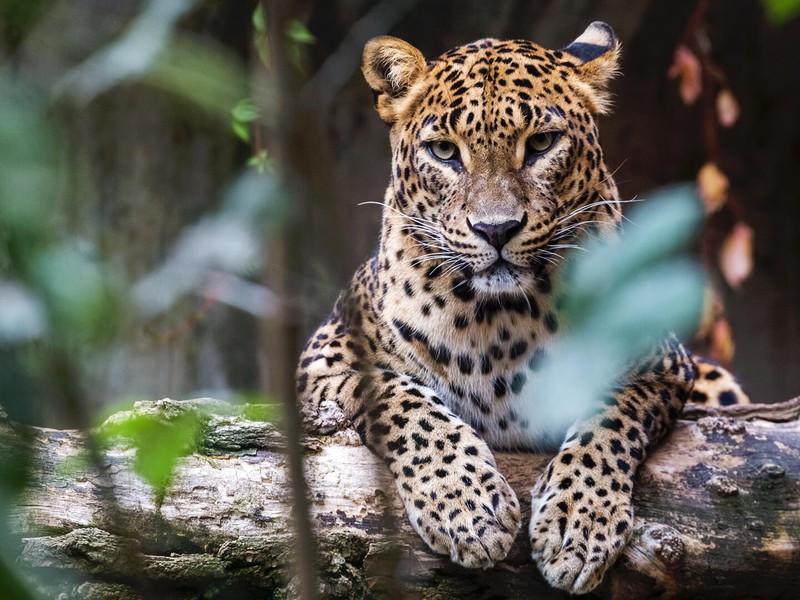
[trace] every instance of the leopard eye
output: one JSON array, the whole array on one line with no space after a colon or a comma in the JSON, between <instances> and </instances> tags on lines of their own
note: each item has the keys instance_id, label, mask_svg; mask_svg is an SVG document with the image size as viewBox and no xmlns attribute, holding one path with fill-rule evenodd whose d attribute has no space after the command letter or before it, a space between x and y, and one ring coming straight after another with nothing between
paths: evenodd
<instances>
[{"instance_id":1,"label":"leopard eye","mask_svg":"<svg viewBox=\"0 0 800 600\"><path fill-rule=\"evenodd\" d=\"M526 142L525 155L526 153L526 162L536 158L550 149L558 138L559 134L556 132L543 132L532 135Z\"/></svg>"},{"instance_id":2,"label":"leopard eye","mask_svg":"<svg viewBox=\"0 0 800 600\"><path fill-rule=\"evenodd\" d=\"M454 143L447 141L434 141L427 145L432 155L439 160L446 161L456 160L458 157L458 149Z\"/></svg>"}]
</instances>

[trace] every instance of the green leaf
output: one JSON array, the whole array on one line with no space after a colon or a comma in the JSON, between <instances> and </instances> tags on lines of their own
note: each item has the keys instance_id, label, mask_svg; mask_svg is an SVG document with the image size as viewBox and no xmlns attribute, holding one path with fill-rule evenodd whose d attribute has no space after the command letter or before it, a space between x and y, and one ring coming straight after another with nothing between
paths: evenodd
<instances>
[{"instance_id":1,"label":"green leaf","mask_svg":"<svg viewBox=\"0 0 800 600\"><path fill-rule=\"evenodd\" d=\"M209 48L187 37L172 36L163 51L158 54L141 77L144 82L186 100L210 113L229 119L231 108L247 95L248 88L247 75L243 65L237 57L218 48Z\"/></svg>"},{"instance_id":2,"label":"green leaf","mask_svg":"<svg viewBox=\"0 0 800 600\"><path fill-rule=\"evenodd\" d=\"M231 110L232 121L231 126L235 135L243 141L249 143L250 141L250 131L249 124L258 120L260 116L259 108L251 98L245 98L237 102Z\"/></svg>"},{"instance_id":3,"label":"green leaf","mask_svg":"<svg viewBox=\"0 0 800 600\"><path fill-rule=\"evenodd\" d=\"M702 211L694 185L688 184L665 188L652 194L645 203L635 208L620 240L606 243L595 240L583 245L587 251L574 256L564 269L559 284L568 289L562 309L564 318L575 325L579 324L584 315L591 313L596 305L611 291L625 285L640 273L666 259L686 251L702 218Z\"/></svg>"},{"instance_id":4,"label":"green leaf","mask_svg":"<svg viewBox=\"0 0 800 600\"><path fill-rule=\"evenodd\" d=\"M259 2L253 12L252 17L252 24L255 30L258 34L265 35L266 31L266 20L263 5Z\"/></svg>"},{"instance_id":5,"label":"green leaf","mask_svg":"<svg viewBox=\"0 0 800 600\"><path fill-rule=\"evenodd\" d=\"M162 501L170 484L179 459L190 454L196 449L198 439L203 423L201 416L195 411L188 411L169 420L148 415L135 415L125 420L107 425L100 434L107 439L119 436L129 438L136 449L136 456L134 462L134 471L153 487L158 501Z\"/></svg>"},{"instance_id":6,"label":"green leaf","mask_svg":"<svg viewBox=\"0 0 800 600\"><path fill-rule=\"evenodd\" d=\"M245 124L239 121L233 120L231 123L232 130L235 135L241 140L246 143L250 143L250 134L249 127Z\"/></svg>"},{"instance_id":7,"label":"green leaf","mask_svg":"<svg viewBox=\"0 0 800 600\"><path fill-rule=\"evenodd\" d=\"M772 24L780 25L785 23L800 14L800 0L762 0L767 18Z\"/></svg>"},{"instance_id":8,"label":"green leaf","mask_svg":"<svg viewBox=\"0 0 800 600\"><path fill-rule=\"evenodd\" d=\"M270 52L263 5L259 3L253 14L253 24L254 30L253 41L262 65L268 67L270 63Z\"/></svg>"},{"instance_id":9,"label":"green leaf","mask_svg":"<svg viewBox=\"0 0 800 600\"><path fill-rule=\"evenodd\" d=\"M0 221L3 225L3 236L27 249L37 240L44 236L53 216L60 176L56 157L57 139L42 96L4 73L0 77Z\"/></svg>"},{"instance_id":10,"label":"green leaf","mask_svg":"<svg viewBox=\"0 0 800 600\"><path fill-rule=\"evenodd\" d=\"M303 23L296 19L292 19L287 22L285 30L286 35L293 41L299 44L312 44L316 43L316 38L306 27Z\"/></svg>"},{"instance_id":11,"label":"green leaf","mask_svg":"<svg viewBox=\"0 0 800 600\"><path fill-rule=\"evenodd\" d=\"M15 600L39 600L42 598L37 592L33 590L29 579L22 574L19 567L11 560L7 559L0 553L0 587L3 591L3 597Z\"/></svg>"},{"instance_id":12,"label":"green leaf","mask_svg":"<svg viewBox=\"0 0 800 600\"><path fill-rule=\"evenodd\" d=\"M624 376L638 360L673 332L679 335L691 332L699 321L705 277L697 264L687 256L692 236L703 215L699 200L692 186L679 186L660 191L630 215L631 222L615 242L588 241L582 245L588 252L576 254L562 271L556 284L562 299L558 316L565 329L563 338L550 349L528 399L528 414L545 435L551 435L555 443L563 431L598 404L615 381Z\"/></svg>"},{"instance_id":13,"label":"green leaf","mask_svg":"<svg viewBox=\"0 0 800 600\"><path fill-rule=\"evenodd\" d=\"M244 123L249 123L255 121L259 118L259 109L255 102L250 98L245 98L237 102L231 110L231 113L234 120Z\"/></svg>"},{"instance_id":14,"label":"green leaf","mask_svg":"<svg viewBox=\"0 0 800 600\"><path fill-rule=\"evenodd\" d=\"M31 261L31 274L36 287L41 293L47 307L53 331L58 335L98 341L111 339L120 324L122 297L119 283L108 268L93 256L78 249L74 244L63 243L50 245L37 253Z\"/></svg>"},{"instance_id":15,"label":"green leaf","mask_svg":"<svg viewBox=\"0 0 800 600\"><path fill-rule=\"evenodd\" d=\"M266 149L263 149L248 159L247 165L255 168L257 172L262 173L266 171L272 167L272 160Z\"/></svg>"}]
</instances>

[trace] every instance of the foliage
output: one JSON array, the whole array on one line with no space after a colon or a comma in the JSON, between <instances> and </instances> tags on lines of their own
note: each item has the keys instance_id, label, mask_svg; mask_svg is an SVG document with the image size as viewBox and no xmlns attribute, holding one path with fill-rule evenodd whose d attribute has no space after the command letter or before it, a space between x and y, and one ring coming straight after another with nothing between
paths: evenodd
<instances>
[{"instance_id":1,"label":"foliage","mask_svg":"<svg viewBox=\"0 0 800 600\"><path fill-rule=\"evenodd\" d=\"M64 153L71 140L62 141L57 119L64 109L79 110L113 88L134 82L158 89L225 122L231 119L234 134L247 143L258 141L263 123L263 109L250 99L256 95L242 61L227 50L181 32L177 26L196 6L191 0L149 0L113 41L96 51L46 89L28 82L25 71L0 71L0 339L0 401L9 414L0 412L0 436L7 418L24 424L37 421L43 398L87 427L96 420L82 401L87 372L94 360L128 328L137 327L166 310L186 294L210 294L241 309L263 317L276 302L271 291L247 279L262 268L264 238L285 220L288 211L266 147L255 147L248 164L254 168L234 181L223 200L222 209L186 229L165 262L138 282L128 282L122 271L64 225L64 207L74 193L76 174L69 171ZM62 469L87 468L104 473L98 449L118 438L127 439L136 449L135 470L152 487L159 503L166 496L178 460L195 449L206 416L190 410L167 421L151 415L138 415L103 426L79 459L89 464L60 465ZM0 442L5 451L0 472L0 586L4 597L25 599L36 597L12 561L18 552L7 532L6 510L26 482L31 451L24 436L12 447L4 437ZM3 3L2 14L13 21L2 26L21 42L26 29L35 26L37 3ZM313 35L297 20L286 28L286 43L295 48L313 42ZM249 419L278 421L275 404L242 408ZM266 50L266 27L256 28ZM300 65L300 52L293 54Z\"/></svg>"},{"instance_id":2,"label":"foliage","mask_svg":"<svg viewBox=\"0 0 800 600\"><path fill-rule=\"evenodd\" d=\"M4 308L0 323L0 347L7 358L0 366L0 379L4 384L4 405L16 419L35 412L36 401L31 378L24 375L47 367L56 354L72 352L79 345L101 344L112 338L119 327L122 303L122 286L105 263L80 240L58 231L54 224L64 172L58 156L58 138L49 118L45 98L31 87L5 73L0 84L0 262L4 267L0 280L0 297Z\"/></svg>"},{"instance_id":3,"label":"foliage","mask_svg":"<svg viewBox=\"0 0 800 600\"><path fill-rule=\"evenodd\" d=\"M768 20L775 24L782 24L795 17L800 13L800 0L762 0Z\"/></svg>"},{"instance_id":4,"label":"foliage","mask_svg":"<svg viewBox=\"0 0 800 600\"><path fill-rule=\"evenodd\" d=\"M199 435L202 431L203 419L198 412L189 410L168 420L152 415L131 415L125 419L115 421L100 429L100 439L106 443L113 438L120 436L130 439L137 452L133 467L137 474L153 487L158 505L163 501L173 477L174 470L180 458L192 453L199 443Z\"/></svg>"},{"instance_id":5,"label":"foliage","mask_svg":"<svg viewBox=\"0 0 800 600\"><path fill-rule=\"evenodd\" d=\"M558 285L560 300L559 314L566 324L567 332L550 352L532 392L529 404L529 419L555 438L602 399L613 382L622 378L636 361L673 331L680 335L692 332L698 323L702 307L703 274L688 255L688 249L703 214L695 189L687 184L665 189L656 193L642 206L631 212L629 224L617 242L594 240L583 247L587 250L574 256L562 271Z\"/></svg>"},{"instance_id":6,"label":"foliage","mask_svg":"<svg viewBox=\"0 0 800 600\"><path fill-rule=\"evenodd\" d=\"M703 137L706 157L696 176L699 193L707 217L702 240L703 262L709 272L718 272L729 288L737 292L752 273L756 243L754 231L748 224L739 191L731 182L722 165L720 128L732 128L738 123L741 112L738 99L732 90L727 74L717 61L708 23L709 2L697 2L685 31L675 50L673 62L666 75L677 80L679 96L687 107L702 98ZM705 310L696 338L707 343L706 353L714 360L728 366L732 360L735 347L726 314L721 286L712 278L707 285ZM772 21L776 23L786 21L800 1L768 0L764 4ZM715 229L725 229L724 240L719 250L715 250ZM732 229L725 219L733 216L736 222Z\"/></svg>"},{"instance_id":7,"label":"foliage","mask_svg":"<svg viewBox=\"0 0 800 600\"><path fill-rule=\"evenodd\" d=\"M232 124L232 129L235 135L248 144L251 140L249 125L254 122L259 118L259 111L255 102L250 97L237 101L231 110Z\"/></svg>"}]
</instances>

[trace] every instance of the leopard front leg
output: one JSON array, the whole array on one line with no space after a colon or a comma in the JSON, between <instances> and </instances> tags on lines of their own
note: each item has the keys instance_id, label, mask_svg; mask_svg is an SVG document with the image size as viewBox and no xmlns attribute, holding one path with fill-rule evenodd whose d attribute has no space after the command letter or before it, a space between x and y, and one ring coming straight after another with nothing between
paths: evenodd
<instances>
[{"instance_id":1,"label":"leopard front leg","mask_svg":"<svg viewBox=\"0 0 800 600\"><path fill-rule=\"evenodd\" d=\"M650 372L637 375L632 381L609 397L604 408L595 416L574 426L546 471L532 489L532 514L529 531L532 545L532 556L550 585L578 594L592 590L601 582L606 571L617 559L631 535L633 520L632 496L634 475L649 449L667 433L676 419L691 390L694 369L684 349L673 341L664 344L666 352Z\"/></svg>"},{"instance_id":2,"label":"leopard front leg","mask_svg":"<svg viewBox=\"0 0 800 600\"><path fill-rule=\"evenodd\" d=\"M463 566L486 568L503 559L509 551L521 524L520 506L514 492L498 469L488 447L475 431L443 406L430 389L417 385L407 378L384 373L380 378L381 383L364 392L373 398L354 419L357 430L370 448L385 461L395 478L397 487L413 527L433 551L450 556L451 560Z\"/></svg>"},{"instance_id":3,"label":"leopard front leg","mask_svg":"<svg viewBox=\"0 0 800 600\"><path fill-rule=\"evenodd\" d=\"M498 469L487 445L474 430L445 407L430 388L418 384L412 378L383 369L369 368L357 351L359 344L347 333L320 336L321 343L311 343L302 357L298 374L298 389L307 422L317 424L321 406L332 399L336 400L367 446L385 461L394 476L397 488L413 527L433 551L448 556L462 566L487 568L506 557L521 526L520 506L515 493Z\"/></svg>"}]
</instances>

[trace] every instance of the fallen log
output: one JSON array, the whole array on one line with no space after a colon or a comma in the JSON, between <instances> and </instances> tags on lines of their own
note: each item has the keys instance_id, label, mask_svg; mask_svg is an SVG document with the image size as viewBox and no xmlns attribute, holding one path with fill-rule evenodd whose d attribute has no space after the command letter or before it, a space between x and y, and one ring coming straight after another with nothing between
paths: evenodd
<instances>
[{"instance_id":1,"label":"fallen log","mask_svg":"<svg viewBox=\"0 0 800 600\"><path fill-rule=\"evenodd\" d=\"M87 459L86 435L81 431L21 428L0 414L0 448L11 448L25 438L32 460L30 481L8 510L10 531L19 548L18 562L49 598L169 599L291 597L298 586L289 568L294 542L291 519L292 489L287 476L286 442L275 424L251 419L252 410L208 399L179 402L170 400L137 403L132 413L169 420L190 410L205 415L197 451L182 459L163 499L133 471L135 451L123 438L99 452L102 465ZM636 532L624 555L595 593L599 597L618 599L656 597L793 598L800 581L800 398L779 404L716 409L692 408L667 440L640 469L635 497ZM525 526L508 558L490 571L470 571L428 552L408 524L388 473L350 430L333 436L305 438L306 472L317 539L320 589L322 597L351 598L398 596L413 598L511 597L568 598L548 587L530 561ZM499 453L496 459L525 506L531 485L551 457L539 454ZM127 418L131 414L117 414L111 421Z\"/></svg>"}]
</instances>

